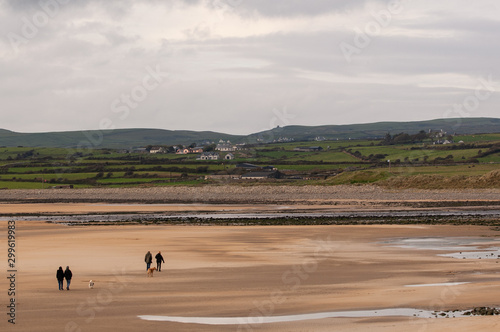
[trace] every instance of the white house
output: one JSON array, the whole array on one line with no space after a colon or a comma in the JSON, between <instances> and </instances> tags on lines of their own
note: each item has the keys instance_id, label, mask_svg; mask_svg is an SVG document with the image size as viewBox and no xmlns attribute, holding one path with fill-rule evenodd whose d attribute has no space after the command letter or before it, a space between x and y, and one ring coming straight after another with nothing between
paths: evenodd
<instances>
[{"instance_id":1,"label":"white house","mask_svg":"<svg viewBox=\"0 0 500 332\"><path fill-rule=\"evenodd\" d=\"M199 160L219 160L219 156L220 157L218 153L210 152L204 152L196 159Z\"/></svg>"},{"instance_id":2,"label":"white house","mask_svg":"<svg viewBox=\"0 0 500 332\"><path fill-rule=\"evenodd\" d=\"M237 148L229 141L225 142L224 141L220 141L219 145L218 143L215 149L216 150L224 152L231 152L236 151Z\"/></svg>"},{"instance_id":3,"label":"white house","mask_svg":"<svg viewBox=\"0 0 500 332\"><path fill-rule=\"evenodd\" d=\"M163 147L152 147L149 152L152 154L162 153L166 153L166 149Z\"/></svg>"}]
</instances>

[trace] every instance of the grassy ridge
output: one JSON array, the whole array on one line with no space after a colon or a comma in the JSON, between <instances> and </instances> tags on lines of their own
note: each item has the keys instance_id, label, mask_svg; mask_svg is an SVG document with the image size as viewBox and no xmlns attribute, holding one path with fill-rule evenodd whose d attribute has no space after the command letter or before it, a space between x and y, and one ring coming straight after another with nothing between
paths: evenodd
<instances>
[{"instance_id":1,"label":"grassy ridge","mask_svg":"<svg viewBox=\"0 0 500 332\"><path fill-rule=\"evenodd\" d=\"M421 131L435 130L433 131L443 130L449 133L465 134L488 133L496 133L500 131L500 119L492 118L461 118L459 119L440 119L427 121L405 122L383 122L366 124L311 126L287 126L248 135L235 135L206 131L201 132L182 130L143 129L124 129L62 132L38 133L18 133L6 130L0 128L0 146L15 147L19 146L34 147L67 147L74 148L80 146L92 148L127 148L150 145L172 145L179 144L188 145L194 142L200 142L207 140L216 142L221 139L230 140L234 143L254 143L262 140L266 142L276 140L282 137L292 138L296 141L309 141L320 135L328 140L368 139L381 138L388 132L395 133L405 132L411 134Z\"/></svg>"}]
</instances>

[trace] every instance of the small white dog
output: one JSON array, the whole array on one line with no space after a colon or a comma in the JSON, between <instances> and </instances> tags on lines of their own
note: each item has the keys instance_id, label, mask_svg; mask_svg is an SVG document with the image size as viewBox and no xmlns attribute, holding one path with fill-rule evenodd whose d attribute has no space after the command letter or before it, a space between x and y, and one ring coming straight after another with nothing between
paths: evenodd
<instances>
[{"instance_id":1,"label":"small white dog","mask_svg":"<svg viewBox=\"0 0 500 332\"><path fill-rule=\"evenodd\" d=\"M94 283L91 279L89 282L89 288L92 289L93 289L94 285Z\"/></svg>"}]
</instances>

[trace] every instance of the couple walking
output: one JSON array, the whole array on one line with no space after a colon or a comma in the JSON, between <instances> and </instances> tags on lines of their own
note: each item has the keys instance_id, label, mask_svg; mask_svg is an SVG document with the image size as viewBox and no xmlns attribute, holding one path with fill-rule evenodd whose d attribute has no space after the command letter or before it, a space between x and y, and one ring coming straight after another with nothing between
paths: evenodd
<instances>
[{"instance_id":1,"label":"couple walking","mask_svg":"<svg viewBox=\"0 0 500 332\"><path fill-rule=\"evenodd\" d=\"M156 268L160 273L161 269L161 265L163 261L164 264L164 259L162 255L160 250L156 255L155 257L157 265L157 268ZM145 256L145 261L147 266L146 270L148 270L150 268L152 261L152 255L149 250Z\"/></svg>"},{"instance_id":2,"label":"couple walking","mask_svg":"<svg viewBox=\"0 0 500 332\"><path fill-rule=\"evenodd\" d=\"M70 285L72 277L72 273L68 266L67 266L65 271L64 272L62 268L61 265L57 271L56 276L59 286L59 290L63 290L64 289L63 284L65 278L66 280L67 285L66 289L69 290Z\"/></svg>"}]
</instances>

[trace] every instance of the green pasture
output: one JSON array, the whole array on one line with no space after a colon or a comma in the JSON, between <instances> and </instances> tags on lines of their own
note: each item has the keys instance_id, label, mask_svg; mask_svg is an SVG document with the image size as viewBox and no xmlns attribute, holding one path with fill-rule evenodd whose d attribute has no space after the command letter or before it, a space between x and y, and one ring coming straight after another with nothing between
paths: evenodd
<instances>
[{"instance_id":1,"label":"green pasture","mask_svg":"<svg viewBox=\"0 0 500 332\"><path fill-rule=\"evenodd\" d=\"M459 162L477 156L480 149L443 150L430 148L426 149L417 149L413 150L406 146L384 146L382 147L362 147L357 149L353 149L352 153L357 151L366 157L379 154L386 155L382 160L388 160L395 161L399 159L402 163L407 158L411 161L424 161L424 159L431 161L437 158L445 158L450 155L452 155L455 162Z\"/></svg>"},{"instance_id":2,"label":"green pasture","mask_svg":"<svg viewBox=\"0 0 500 332\"><path fill-rule=\"evenodd\" d=\"M91 178L95 177L97 173L59 173L61 174L53 173L48 173L44 174L4 174L0 175L0 179L5 180L13 180L17 179L24 180L40 181L45 180L49 181L53 179L55 180L59 179L74 180L79 180Z\"/></svg>"},{"instance_id":3,"label":"green pasture","mask_svg":"<svg viewBox=\"0 0 500 332\"><path fill-rule=\"evenodd\" d=\"M50 189L50 187L58 185L68 185L64 183L50 184L52 183L30 182L20 182L6 181L0 180L0 188L3 189ZM87 188L92 186L86 185L74 185L74 188Z\"/></svg>"},{"instance_id":4,"label":"green pasture","mask_svg":"<svg viewBox=\"0 0 500 332\"><path fill-rule=\"evenodd\" d=\"M399 176L418 175L440 175L448 177L455 176L460 176L483 175L487 173L500 168L500 165L490 164L466 164L462 165L455 165L423 166L415 167L409 166L391 167L391 174Z\"/></svg>"},{"instance_id":5,"label":"green pasture","mask_svg":"<svg viewBox=\"0 0 500 332\"><path fill-rule=\"evenodd\" d=\"M169 181L164 179L160 180L157 178L104 178L97 180L98 185L99 184L121 184L119 183L125 184L138 183L161 182L167 182Z\"/></svg>"},{"instance_id":6,"label":"green pasture","mask_svg":"<svg viewBox=\"0 0 500 332\"><path fill-rule=\"evenodd\" d=\"M481 163L500 163L500 153L496 153L496 154L489 155L485 157L477 158Z\"/></svg>"},{"instance_id":7,"label":"green pasture","mask_svg":"<svg viewBox=\"0 0 500 332\"><path fill-rule=\"evenodd\" d=\"M58 173L64 174L68 173L72 173L77 172L84 169L84 167L71 167L49 166L36 166L34 167L9 167L8 169L8 173L17 173L21 174L30 173L38 173L42 174L42 171L48 171L43 174Z\"/></svg>"},{"instance_id":8,"label":"green pasture","mask_svg":"<svg viewBox=\"0 0 500 332\"><path fill-rule=\"evenodd\" d=\"M201 180L184 180L186 181L182 181L160 182L154 182L134 183L130 183L126 184L120 183L107 185L106 187L114 188L131 187L144 187L167 186L194 186L208 183L207 181Z\"/></svg>"},{"instance_id":9,"label":"green pasture","mask_svg":"<svg viewBox=\"0 0 500 332\"><path fill-rule=\"evenodd\" d=\"M348 154L343 152L333 151L324 151L322 152L299 152L295 157L290 159L290 161L297 161L306 160L311 162L315 162L342 163L359 162L360 160Z\"/></svg>"},{"instance_id":10,"label":"green pasture","mask_svg":"<svg viewBox=\"0 0 500 332\"><path fill-rule=\"evenodd\" d=\"M486 134L466 135L464 136L458 135L454 137L454 141L456 142L463 141L464 143L485 142L489 142L500 141L500 134L498 133L493 133L491 134Z\"/></svg>"},{"instance_id":11,"label":"green pasture","mask_svg":"<svg viewBox=\"0 0 500 332\"><path fill-rule=\"evenodd\" d=\"M346 172L330 178L325 181L325 184L354 184L373 183L395 177L406 177L420 175L439 175L444 177L465 176L479 176L484 175L492 171L500 169L499 165L491 164L483 164L479 165L475 164L468 164L463 165L452 165L448 166L444 165L434 166L420 166L416 167L412 166L402 166L387 168L372 169L353 171L355 172Z\"/></svg>"},{"instance_id":12,"label":"green pasture","mask_svg":"<svg viewBox=\"0 0 500 332\"><path fill-rule=\"evenodd\" d=\"M332 171L340 169L344 169L352 167L363 168L369 167L369 164L317 164L309 165L293 164L291 165L279 164L272 165L280 170L286 170L299 171L303 172L317 170Z\"/></svg>"}]
</instances>

